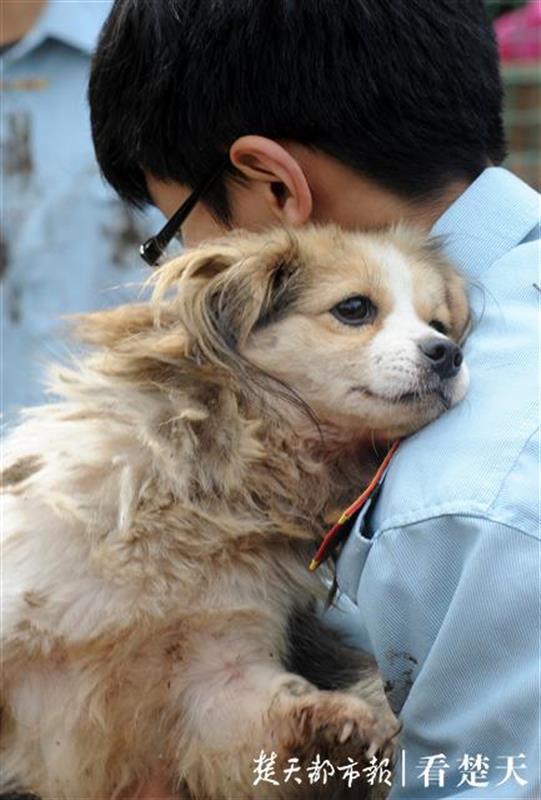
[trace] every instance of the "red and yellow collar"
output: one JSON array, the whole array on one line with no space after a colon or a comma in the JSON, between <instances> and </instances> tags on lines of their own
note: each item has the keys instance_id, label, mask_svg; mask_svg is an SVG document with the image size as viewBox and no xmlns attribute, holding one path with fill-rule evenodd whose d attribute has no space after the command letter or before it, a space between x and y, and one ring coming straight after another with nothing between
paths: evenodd
<instances>
[{"instance_id":1,"label":"red and yellow collar","mask_svg":"<svg viewBox=\"0 0 541 800\"><path fill-rule=\"evenodd\" d=\"M341 540L340 534L343 530L344 526L356 512L360 511L384 479L388 467L398 447L401 440L397 439L392 444L389 450L367 486L360 495L342 514L338 520L328 531L309 565L309 570L314 571L325 561L333 550Z\"/></svg>"}]
</instances>

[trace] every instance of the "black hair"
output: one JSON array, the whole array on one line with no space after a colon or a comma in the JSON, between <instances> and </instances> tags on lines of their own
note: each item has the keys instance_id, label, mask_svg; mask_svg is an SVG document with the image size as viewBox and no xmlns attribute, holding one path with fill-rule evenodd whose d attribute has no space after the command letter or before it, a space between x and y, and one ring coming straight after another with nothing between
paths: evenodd
<instances>
[{"instance_id":1,"label":"black hair","mask_svg":"<svg viewBox=\"0 0 541 800\"><path fill-rule=\"evenodd\" d=\"M192 187L204 180L216 167L231 144L241 135L252 134L295 140L322 151L393 192L415 201L435 197L454 179L474 180L489 162L500 163L506 154L501 112L502 92L496 45L483 0L202 0L116 0L102 31L92 65L89 93L94 144L103 175L125 200L141 207L150 201L143 170L160 179L174 180ZM221 220L229 218L224 176L205 199L209 207Z\"/></svg>"}]
</instances>

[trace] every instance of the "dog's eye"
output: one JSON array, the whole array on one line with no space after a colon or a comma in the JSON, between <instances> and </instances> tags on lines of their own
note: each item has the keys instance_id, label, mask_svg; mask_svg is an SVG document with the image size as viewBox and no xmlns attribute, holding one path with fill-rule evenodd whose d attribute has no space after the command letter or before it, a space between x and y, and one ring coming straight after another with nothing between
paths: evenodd
<instances>
[{"instance_id":1,"label":"dog's eye","mask_svg":"<svg viewBox=\"0 0 541 800\"><path fill-rule=\"evenodd\" d=\"M444 335L447 335L449 331L448 329L441 321L434 319L429 322L429 325L434 329L440 333Z\"/></svg>"},{"instance_id":2,"label":"dog's eye","mask_svg":"<svg viewBox=\"0 0 541 800\"><path fill-rule=\"evenodd\" d=\"M346 299L337 304L331 311L334 317L344 324L353 326L357 326L369 323L374 319L377 314L377 309L370 299L364 296L357 295Z\"/></svg>"}]
</instances>

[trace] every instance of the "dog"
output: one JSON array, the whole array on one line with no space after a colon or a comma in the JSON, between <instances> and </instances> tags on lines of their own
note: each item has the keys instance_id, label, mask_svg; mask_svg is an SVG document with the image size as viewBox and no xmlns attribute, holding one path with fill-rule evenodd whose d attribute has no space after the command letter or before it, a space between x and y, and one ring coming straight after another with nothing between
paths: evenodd
<instances>
[{"instance_id":1,"label":"dog","mask_svg":"<svg viewBox=\"0 0 541 800\"><path fill-rule=\"evenodd\" d=\"M181 255L156 271L151 301L86 315L74 321L77 333L88 349L77 364L53 369L50 386L61 401L29 410L5 443L3 482L3 594L1 728L1 789L32 791L45 800L126 798L159 766L171 783L198 798L380 797L382 791L359 782L346 791L336 778L325 785L261 780L256 788L254 764L263 752L273 757L276 771L293 762L305 767L316 757L363 766L374 756L391 758L397 727L371 659L350 649L319 622L314 609L327 595L330 569L311 574L307 566L330 521L357 496L374 469L374 449L419 429L465 397L469 378L460 347L470 320L464 282L433 241L403 225L378 233L345 233L331 226L258 234L236 233Z\"/></svg>"}]
</instances>

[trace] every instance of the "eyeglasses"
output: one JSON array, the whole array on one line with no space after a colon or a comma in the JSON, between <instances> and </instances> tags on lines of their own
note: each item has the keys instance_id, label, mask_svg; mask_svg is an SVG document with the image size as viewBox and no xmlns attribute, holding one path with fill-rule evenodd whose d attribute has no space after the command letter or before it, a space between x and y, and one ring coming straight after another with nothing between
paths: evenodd
<instances>
[{"instance_id":1,"label":"eyeglasses","mask_svg":"<svg viewBox=\"0 0 541 800\"><path fill-rule=\"evenodd\" d=\"M199 201L210 189L222 174L229 164L229 156L222 161L219 167L198 187L192 192L159 232L145 241L139 248L140 255L147 264L152 267L157 266L167 247L178 232L183 223Z\"/></svg>"}]
</instances>

